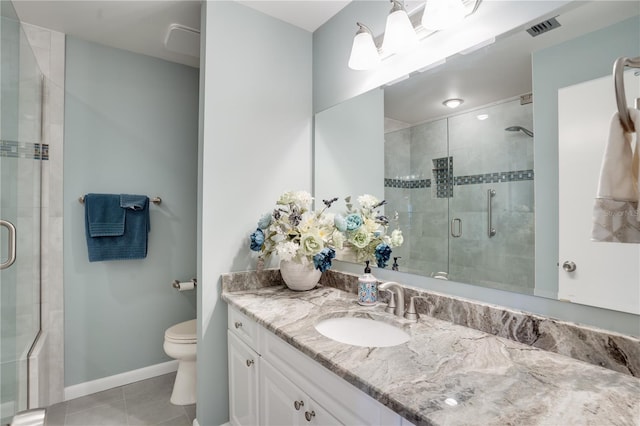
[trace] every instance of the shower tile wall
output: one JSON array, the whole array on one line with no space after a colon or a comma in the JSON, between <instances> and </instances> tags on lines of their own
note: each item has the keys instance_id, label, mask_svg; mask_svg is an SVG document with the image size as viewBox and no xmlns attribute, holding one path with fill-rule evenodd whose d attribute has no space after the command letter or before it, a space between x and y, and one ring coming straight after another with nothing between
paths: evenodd
<instances>
[{"instance_id":1,"label":"shower tile wall","mask_svg":"<svg viewBox=\"0 0 640 426\"><path fill-rule=\"evenodd\" d=\"M405 245L394 250L394 256L401 253L400 270L431 276L439 272L448 272L450 280L481 284L495 288L513 289L515 285L524 293L534 285L533 178L533 139L521 132L505 132L505 128L516 125L532 129L532 104L522 106L518 100L503 103L469 113L387 133L385 137L385 196L390 206L400 210L401 224L405 237ZM451 157L454 178L453 197L437 198L433 159ZM494 237L488 238L487 193L488 189L496 189L496 195L492 200L494 227L498 230ZM462 219L462 236L457 238L450 237L450 221L454 218ZM488 113L490 118L483 121L477 120L477 114ZM428 181L428 188L418 183Z\"/></svg>"},{"instance_id":2,"label":"shower tile wall","mask_svg":"<svg viewBox=\"0 0 640 426\"><path fill-rule=\"evenodd\" d=\"M41 221L42 225L41 246L41 273L42 335L29 360L30 374L29 398L31 406L45 406L62 401L64 388L64 339L63 276L62 228L63 218L62 184L64 117L65 34L58 32L27 24L22 24L38 64L45 78L44 85L43 143L49 146L49 159L42 162Z\"/></svg>"},{"instance_id":3,"label":"shower tile wall","mask_svg":"<svg viewBox=\"0 0 640 426\"><path fill-rule=\"evenodd\" d=\"M41 181L42 153L40 120L42 87L40 70L25 35L14 18L6 17L3 3L2 30L2 125L0 129L1 185L0 191L1 203L0 217L13 223L16 228L16 263L2 273L2 304L1 308L2 360L0 368L2 400L1 415L3 422L17 410L26 408L28 396L27 375L27 354L40 329L40 285ZM7 255L2 247L3 259Z\"/></svg>"},{"instance_id":4,"label":"shower tile wall","mask_svg":"<svg viewBox=\"0 0 640 426\"><path fill-rule=\"evenodd\" d=\"M434 167L433 160L447 156L447 129L445 120L441 120L385 134L385 176L403 183L404 188L385 187L385 196L391 208L399 210L401 219L400 224L405 240L404 246L394 249L394 256L401 255L400 270L426 275L447 271L448 253L448 221L447 217L448 203L447 198L437 198L435 180L432 172ZM426 181L427 185L413 183Z\"/></svg>"}]
</instances>

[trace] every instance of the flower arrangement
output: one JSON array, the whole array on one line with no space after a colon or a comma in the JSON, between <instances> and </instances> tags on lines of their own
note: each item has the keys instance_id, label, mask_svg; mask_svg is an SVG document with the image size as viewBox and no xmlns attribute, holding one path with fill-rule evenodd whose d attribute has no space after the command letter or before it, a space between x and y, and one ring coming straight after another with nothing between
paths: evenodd
<instances>
[{"instance_id":1,"label":"flower arrangement","mask_svg":"<svg viewBox=\"0 0 640 426\"><path fill-rule=\"evenodd\" d=\"M266 258L275 254L283 261L293 261L304 264L312 262L315 268L323 272L330 268L332 261L335 257L335 243L342 241L342 234L336 228L334 215L326 211L337 199L323 200L325 207L320 211L310 211L313 199L309 193L304 191L285 192L278 200L274 210L265 214L259 219L257 228L250 236L250 249L261 253L261 257Z\"/></svg>"},{"instance_id":2,"label":"flower arrangement","mask_svg":"<svg viewBox=\"0 0 640 426\"><path fill-rule=\"evenodd\" d=\"M397 226L388 235L389 219L376 209L386 204L386 200L381 201L368 193L357 197L359 207L353 207L350 196L345 199L347 211L346 216L336 215L335 220L336 228L345 234L344 244L353 248L358 262L375 260L378 267L385 268L391 256L392 249L403 244L403 237L402 232ZM397 223L398 216L396 212L394 219Z\"/></svg>"}]
</instances>

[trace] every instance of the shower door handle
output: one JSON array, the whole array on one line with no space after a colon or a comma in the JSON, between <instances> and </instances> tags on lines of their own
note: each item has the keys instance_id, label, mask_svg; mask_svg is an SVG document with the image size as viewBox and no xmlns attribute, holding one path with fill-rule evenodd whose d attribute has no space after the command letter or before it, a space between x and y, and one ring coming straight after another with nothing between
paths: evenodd
<instances>
[{"instance_id":1,"label":"shower door handle","mask_svg":"<svg viewBox=\"0 0 640 426\"><path fill-rule=\"evenodd\" d=\"M493 189L489 189L487 192L487 199L488 221L488 237L490 238L496 235L496 230L493 226L492 209L492 198L496 195L496 191Z\"/></svg>"},{"instance_id":2,"label":"shower door handle","mask_svg":"<svg viewBox=\"0 0 640 426\"><path fill-rule=\"evenodd\" d=\"M451 236L455 238L458 238L462 236L462 222L460 218L453 218L451 222Z\"/></svg>"},{"instance_id":3,"label":"shower door handle","mask_svg":"<svg viewBox=\"0 0 640 426\"><path fill-rule=\"evenodd\" d=\"M0 226L7 228L8 232L8 259L4 262L0 264L0 271L8 268L15 262L16 258L16 228L10 221L0 220Z\"/></svg>"}]
</instances>

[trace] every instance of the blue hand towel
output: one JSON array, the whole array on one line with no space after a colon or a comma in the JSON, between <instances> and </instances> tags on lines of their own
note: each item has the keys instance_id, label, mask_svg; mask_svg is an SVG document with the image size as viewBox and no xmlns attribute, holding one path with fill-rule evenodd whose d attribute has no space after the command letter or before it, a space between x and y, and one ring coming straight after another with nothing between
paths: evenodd
<instances>
[{"instance_id":1,"label":"blue hand towel","mask_svg":"<svg viewBox=\"0 0 640 426\"><path fill-rule=\"evenodd\" d=\"M87 220L87 225L89 236L94 237L117 236L123 236L125 229L125 210L121 208L121 201L120 196L111 194L90 194L85 195L84 199L85 205L85 213Z\"/></svg>"},{"instance_id":2,"label":"blue hand towel","mask_svg":"<svg viewBox=\"0 0 640 426\"><path fill-rule=\"evenodd\" d=\"M146 258L148 245L148 233L150 229L149 210L149 201L147 196L121 194L123 195L112 195L117 201L117 208L123 211L125 216L123 234L119 236L106 236L92 237L89 231L90 227L88 210L85 215L86 235L89 258L90 262L98 261Z\"/></svg>"}]
</instances>

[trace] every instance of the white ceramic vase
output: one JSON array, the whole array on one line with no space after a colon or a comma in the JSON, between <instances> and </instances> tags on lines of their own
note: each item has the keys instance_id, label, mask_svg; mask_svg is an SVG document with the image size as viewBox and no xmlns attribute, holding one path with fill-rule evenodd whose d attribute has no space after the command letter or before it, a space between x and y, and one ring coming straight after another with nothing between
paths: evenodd
<instances>
[{"instance_id":1,"label":"white ceramic vase","mask_svg":"<svg viewBox=\"0 0 640 426\"><path fill-rule=\"evenodd\" d=\"M314 288L318 283L321 276L322 272L314 268L313 263L302 264L294 261L280 261L280 270L282 278L289 289L296 291L305 291Z\"/></svg>"}]
</instances>

